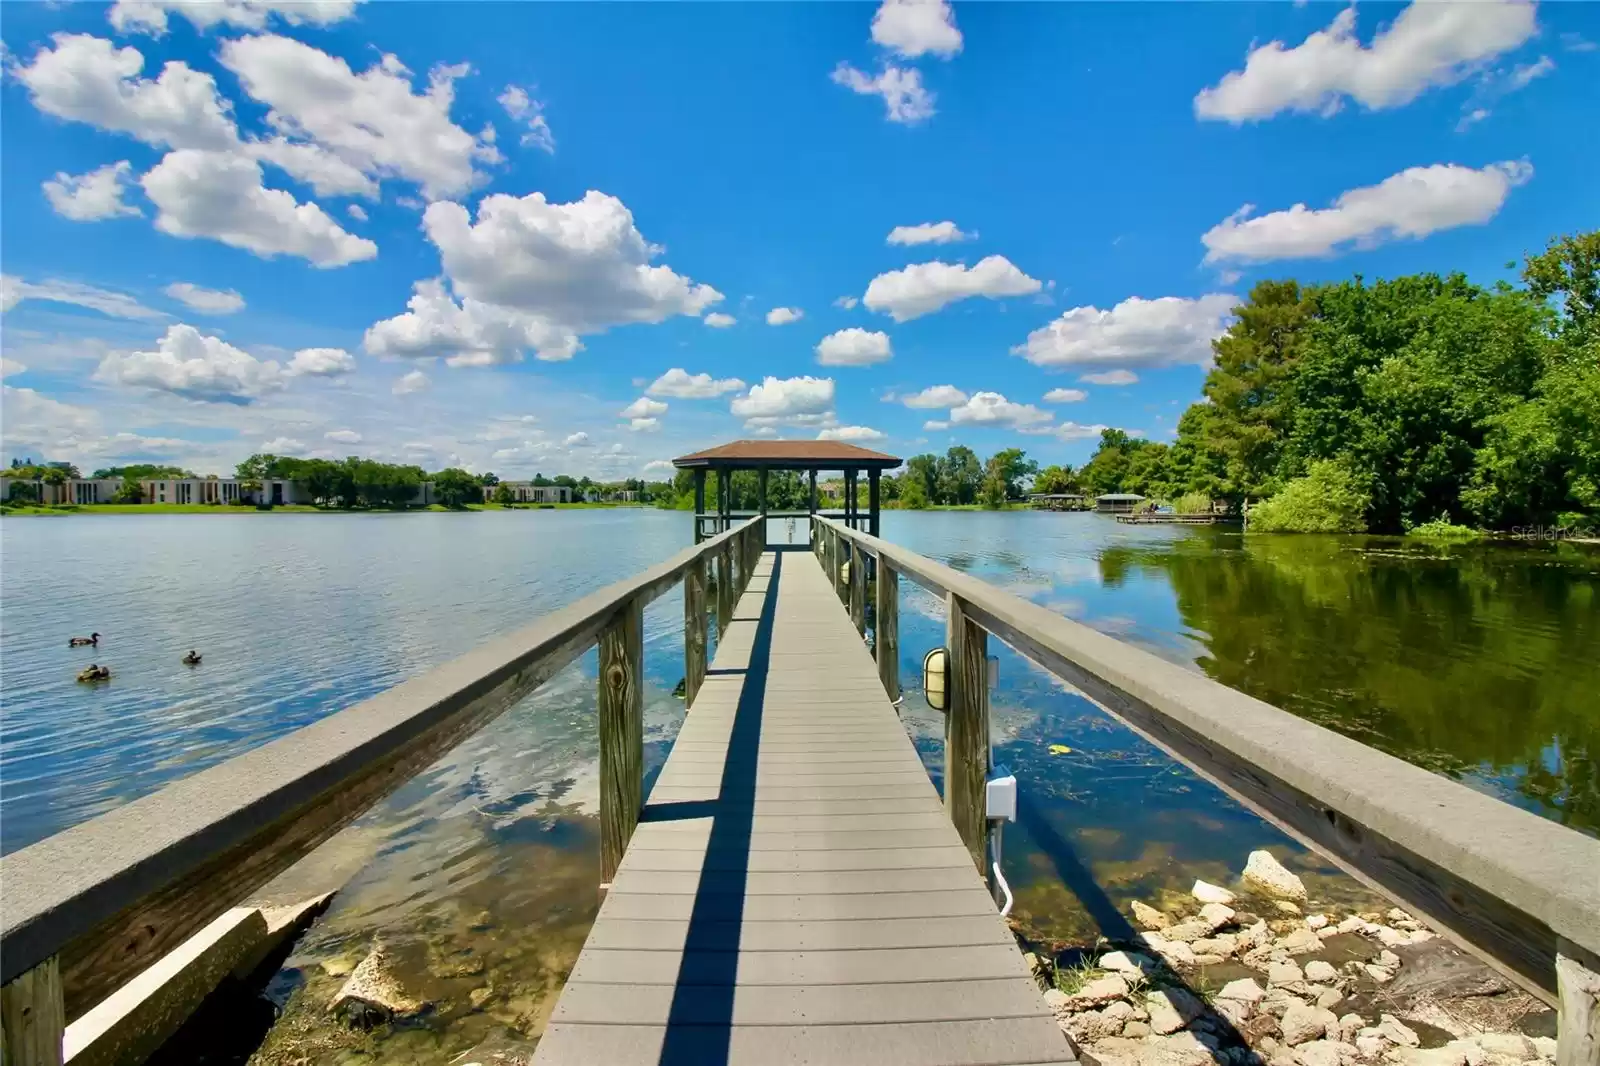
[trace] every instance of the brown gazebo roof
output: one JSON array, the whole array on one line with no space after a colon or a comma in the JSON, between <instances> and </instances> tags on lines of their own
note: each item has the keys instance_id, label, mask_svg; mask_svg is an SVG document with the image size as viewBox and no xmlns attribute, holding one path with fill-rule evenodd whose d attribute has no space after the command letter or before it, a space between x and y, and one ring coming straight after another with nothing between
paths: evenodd
<instances>
[{"instance_id":1,"label":"brown gazebo roof","mask_svg":"<svg viewBox=\"0 0 1600 1066\"><path fill-rule=\"evenodd\" d=\"M781 467L793 469L893 468L900 465L901 458L840 441L814 440L740 440L677 458L672 462L678 468L738 468Z\"/></svg>"}]
</instances>

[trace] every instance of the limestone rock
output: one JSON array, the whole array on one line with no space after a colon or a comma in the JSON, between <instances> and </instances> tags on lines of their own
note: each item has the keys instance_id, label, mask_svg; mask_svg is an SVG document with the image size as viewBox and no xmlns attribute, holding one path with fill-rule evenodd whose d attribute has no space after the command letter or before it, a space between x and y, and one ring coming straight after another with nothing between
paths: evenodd
<instances>
[{"instance_id":1,"label":"limestone rock","mask_svg":"<svg viewBox=\"0 0 1600 1066\"><path fill-rule=\"evenodd\" d=\"M1438 1048L1425 1049L1410 1047L1401 1047L1391 1050L1386 1058L1388 1062L1394 1063L1398 1066L1467 1066L1467 1060L1462 1048L1448 1045Z\"/></svg>"},{"instance_id":2,"label":"limestone rock","mask_svg":"<svg viewBox=\"0 0 1600 1066\"><path fill-rule=\"evenodd\" d=\"M1151 1034L1150 1026L1147 1021L1134 1020L1126 1023L1123 1030L1122 1035L1129 1038L1142 1038Z\"/></svg>"},{"instance_id":3,"label":"limestone rock","mask_svg":"<svg viewBox=\"0 0 1600 1066\"><path fill-rule=\"evenodd\" d=\"M1347 1044L1353 1044L1356 1037L1365 1027L1364 1019L1359 1015L1353 1012L1339 1017L1340 1040Z\"/></svg>"},{"instance_id":4,"label":"limestone rock","mask_svg":"<svg viewBox=\"0 0 1600 1066\"><path fill-rule=\"evenodd\" d=\"M1194 967L1197 963L1195 953L1189 944L1178 941L1164 941L1157 945L1152 945L1154 950L1170 965L1174 967Z\"/></svg>"},{"instance_id":5,"label":"limestone rock","mask_svg":"<svg viewBox=\"0 0 1600 1066\"><path fill-rule=\"evenodd\" d=\"M1091 1010L1069 1015L1060 1019L1061 1027L1077 1041L1089 1043L1120 1034L1127 1023L1133 1020L1133 1008L1125 1002L1115 1001L1099 1011Z\"/></svg>"},{"instance_id":6,"label":"limestone rock","mask_svg":"<svg viewBox=\"0 0 1600 1066\"><path fill-rule=\"evenodd\" d=\"M478 1009L493 996L493 989L486 986L474 989L469 994L469 1003L473 1009Z\"/></svg>"},{"instance_id":7,"label":"limestone rock","mask_svg":"<svg viewBox=\"0 0 1600 1066\"><path fill-rule=\"evenodd\" d=\"M1256 850L1248 856L1242 879L1247 886L1271 898L1298 902L1307 899L1307 892L1301 879L1283 866L1266 850Z\"/></svg>"},{"instance_id":8,"label":"limestone rock","mask_svg":"<svg viewBox=\"0 0 1600 1066\"><path fill-rule=\"evenodd\" d=\"M1376 1036L1358 1036L1355 1040L1355 1045L1357 1050L1363 1058L1374 1059L1381 1055L1389 1045L1383 1038Z\"/></svg>"},{"instance_id":9,"label":"limestone rock","mask_svg":"<svg viewBox=\"0 0 1600 1066\"><path fill-rule=\"evenodd\" d=\"M1132 901L1131 908L1135 921L1143 928L1153 930L1166 929L1171 923L1171 919L1164 913L1139 901Z\"/></svg>"},{"instance_id":10,"label":"limestone rock","mask_svg":"<svg viewBox=\"0 0 1600 1066\"><path fill-rule=\"evenodd\" d=\"M1141 1038L1112 1037L1099 1041L1089 1050L1089 1055L1103 1066L1214 1066L1213 1049L1194 1034L1180 1033L1170 1037L1148 1035Z\"/></svg>"},{"instance_id":11,"label":"limestone rock","mask_svg":"<svg viewBox=\"0 0 1600 1066\"><path fill-rule=\"evenodd\" d=\"M1303 983L1305 976L1299 965L1290 960L1285 962L1273 962L1268 967L1267 974L1269 986L1289 986Z\"/></svg>"},{"instance_id":12,"label":"limestone rock","mask_svg":"<svg viewBox=\"0 0 1600 1066\"><path fill-rule=\"evenodd\" d=\"M1253 1013L1253 1004L1241 1000L1217 998L1213 1000L1211 1006L1216 1013L1226 1020L1228 1024L1236 1028L1244 1024ZM1196 1025L1200 1024L1197 1020Z\"/></svg>"},{"instance_id":13,"label":"limestone rock","mask_svg":"<svg viewBox=\"0 0 1600 1066\"><path fill-rule=\"evenodd\" d=\"M1395 947L1409 942L1408 934L1387 926L1379 925L1372 930L1372 934L1387 948Z\"/></svg>"},{"instance_id":14,"label":"limestone rock","mask_svg":"<svg viewBox=\"0 0 1600 1066\"><path fill-rule=\"evenodd\" d=\"M1234 1000L1253 1005L1259 1002L1263 997L1264 991L1253 978L1242 978L1228 983L1213 997L1218 1000Z\"/></svg>"},{"instance_id":15,"label":"limestone rock","mask_svg":"<svg viewBox=\"0 0 1600 1066\"><path fill-rule=\"evenodd\" d=\"M1344 994L1335 988L1322 988L1315 992L1314 1001L1317 1006L1326 1009L1331 1009L1344 1000Z\"/></svg>"},{"instance_id":16,"label":"limestone rock","mask_svg":"<svg viewBox=\"0 0 1600 1066\"><path fill-rule=\"evenodd\" d=\"M1539 1057L1551 1061L1555 1060L1557 1052L1557 1041L1549 1037L1533 1037L1529 1040L1534 1046Z\"/></svg>"},{"instance_id":17,"label":"limestone rock","mask_svg":"<svg viewBox=\"0 0 1600 1066\"><path fill-rule=\"evenodd\" d=\"M1303 954L1318 950L1322 947L1320 938L1311 929L1301 928L1290 933L1279 942L1280 947L1292 954Z\"/></svg>"},{"instance_id":18,"label":"limestone rock","mask_svg":"<svg viewBox=\"0 0 1600 1066\"><path fill-rule=\"evenodd\" d=\"M1282 987L1273 987L1268 990L1259 1004L1259 1010L1281 1019L1291 1006L1304 1006L1305 1002Z\"/></svg>"},{"instance_id":19,"label":"limestone rock","mask_svg":"<svg viewBox=\"0 0 1600 1066\"><path fill-rule=\"evenodd\" d=\"M1148 956L1134 952L1114 951L1101 956L1097 963L1100 968L1120 974L1133 982L1141 981L1154 967L1154 962Z\"/></svg>"},{"instance_id":20,"label":"limestone rock","mask_svg":"<svg viewBox=\"0 0 1600 1066\"><path fill-rule=\"evenodd\" d=\"M1231 908L1221 903L1212 902L1207 904L1201 908L1199 917L1209 925L1212 932L1229 924L1234 920L1236 912Z\"/></svg>"},{"instance_id":21,"label":"limestone rock","mask_svg":"<svg viewBox=\"0 0 1600 1066\"><path fill-rule=\"evenodd\" d=\"M1379 984L1385 984L1394 978L1394 971L1381 966L1368 964L1364 967L1365 971L1372 980Z\"/></svg>"},{"instance_id":22,"label":"limestone rock","mask_svg":"<svg viewBox=\"0 0 1600 1066\"><path fill-rule=\"evenodd\" d=\"M1341 921L1335 928L1338 933L1365 933L1368 925L1366 921L1358 916L1351 916Z\"/></svg>"},{"instance_id":23,"label":"limestone rock","mask_svg":"<svg viewBox=\"0 0 1600 1066\"><path fill-rule=\"evenodd\" d=\"M1347 1058L1354 1059L1355 1049L1331 1040L1316 1040L1298 1046L1294 1052L1305 1066L1340 1066Z\"/></svg>"},{"instance_id":24,"label":"limestone rock","mask_svg":"<svg viewBox=\"0 0 1600 1066\"><path fill-rule=\"evenodd\" d=\"M1330 919L1324 914L1316 914L1307 916L1306 923L1307 927L1314 931L1319 931L1328 926Z\"/></svg>"},{"instance_id":25,"label":"limestone rock","mask_svg":"<svg viewBox=\"0 0 1600 1066\"><path fill-rule=\"evenodd\" d=\"M1420 1045L1420 1039L1415 1031L1405 1025L1392 1015L1382 1014L1378 1028L1379 1035L1395 1044L1407 1047L1415 1048Z\"/></svg>"},{"instance_id":26,"label":"limestone rock","mask_svg":"<svg viewBox=\"0 0 1600 1066\"><path fill-rule=\"evenodd\" d=\"M1524 1061L1537 1057L1537 1053L1532 1043L1523 1034L1513 1033L1484 1033L1476 1037L1477 1042L1485 1051L1500 1057L1517 1061Z\"/></svg>"},{"instance_id":27,"label":"limestone rock","mask_svg":"<svg viewBox=\"0 0 1600 1066\"><path fill-rule=\"evenodd\" d=\"M1194 965L1202 967L1206 967L1220 965L1227 961L1227 956L1223 955L1206 952L1195 952L1194 957Z\"/></svg>"},{"instance_id":28,"label":"limestone rock","mask_svg":"<svg viewBox=\"0 0 1600 1066\"><path fill-rule=\"evenodd\" d=\"M1196 880L1191 891L1192 896L1199 902L1203 904L1231 904L1236 898L1233 892L1223 887L1211 884L1202 880Z\"/></svg>"},{"instance_id":29,"label":"limestone rock","mask_svg":"<svg viewBox=\"0 0 1600 1066\"><path fill-rule=\"evenodd\" d=\"M1376 964L1387 969L1398 970L1402 965L1400 957L1393 952L1385 949L1379 956Z\"/></svg>"},{"instance_id":30,"label":"limestone rock","mask_svg":"<svg viewBox=\"0 0 1600 1066\"><path fill-rule=\"evenodd\" d=\"M1057 988L1046 989L1043 995L1043 1000L1048 1009L1059 1016L1068 1012L1067 1005L1069 1001L1069 995Z\"/></svg>"},{"instance_id":31,"label":"limestone rock","mask_svg":"<svg viewBox=\"0 0 1600 1066\"><path fill-rule=\"evenodd\" d=\"M1209 936L1213 931L1213 926L1203 919L1192 919L1169 927L1162 933L1168 941L1191 942Z\"/></svg>"},{"instance_id":32,"label":"limestone rock","mask_svg":"<svg viewBox=\"0 0 1600 1066\"><path fill-rule=\"evenodd\" d=\"M1119 974L1114 974L1086 983L1076 992L1069 995L1065 1006L1066 1010L1075 1012L1091 1009L1124 997L1129 993L1129 987L1125 978Z\"/></svg>"},{"instance_id":33,"label":"limestone rock","mask_svg":"<svg viewBox=\"0 0 1600 1066\"><path fill-rule=\"evenodd\" d=\"M1307 963L1304 969L1304 975L1307 980L1321 984L1330 984L1337 980L1337 971L1332 965L1323 960L1317 959Z\"/></svg>"},{"instance_id":34,"label":"limestone rock","mask_svg":"<svg viewBox=\"0 0 1600 1066\"><path fill-rule=\"evenodd\" d=\"M413 1016L422 1012L427 1004L408 993L391 970L392 962L382 945L376 945L372 951L352 972L335 997L330 1008L336 1014L344 1016L353 1024L363 1028Z\"/></svg>"},{"instance_id":35,"label":"limestone rock","mask_svg":"<svg viewBox=\"0 0 1600 1066\"><path fill-rule=\"evenodd\" d=\"M1278 913L1293 916L1300 916L1302 912L1299 906L1292 902L1285 900L1274 900L1274 907Z\"/></svg>"},{"instance_id":36,"label":"limestone rock","mask_svg":"<svg viewBox=\"0 0 1600 1066\"><path fill-rule=\"evenodd\" d=\"M1235 935L1238 951L1246 951L1269 944L1271 937L1271 931L1266 922L1258 920Z\"/></svg>"},{"instance_id":37,"label":"limestone rock","mask_svg":"<svg viewBox=\"0 0 1600 1066\"><path fill-rule=\"evenodd\" d=\"M1204 1012L1204 1008L1198 999L1185 990L1173 988L1156 991L1146 997L1145 1006L1149 1012L1151 1029L1158 1034L1169 1034L1185 1027Z\"/></svg>"},{"instance_id":38,"label":"limestone rock","mask_svg":"<svg viewBox=\"0 0 1600 1066\"><path fill-rule=\"evenodd\" d=\"M1297 1003L1289 1007L1280 1022L1285 1042L1294 1045L1321 1039L1331 1031L1337 1036L1338 1030L1338 1018L1330 1011L1301 1003Z\"/></svg>"}]
</instances>

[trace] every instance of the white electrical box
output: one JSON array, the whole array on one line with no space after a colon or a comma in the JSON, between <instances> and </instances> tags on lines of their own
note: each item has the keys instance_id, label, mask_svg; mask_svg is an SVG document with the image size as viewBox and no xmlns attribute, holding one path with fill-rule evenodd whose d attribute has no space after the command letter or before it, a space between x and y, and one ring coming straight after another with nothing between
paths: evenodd
<instances>
[{"instance_id":1,"label":"white electrical box","mask_svg":"<svg viewBox=\"0 0 1600 1066\"><path fill-rule=\"evenodd\" d=\"M990 820L1016 821L1017 811L1017 780L1005 766L997 766L991 772L986 782L986 818Z\"/></svg>"}]
</instances>

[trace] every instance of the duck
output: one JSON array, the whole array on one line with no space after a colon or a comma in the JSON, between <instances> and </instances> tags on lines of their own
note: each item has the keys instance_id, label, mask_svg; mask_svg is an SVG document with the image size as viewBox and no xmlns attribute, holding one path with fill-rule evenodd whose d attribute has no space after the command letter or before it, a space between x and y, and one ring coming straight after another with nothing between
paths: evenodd
<instances>
[{"instance_id":1,"label":"duck","mask_svg":"<svg viewBox=\"0 0 1600 1066\"><path fill-rule=\"evenodd\" d=\"M110 679L111 673L109 667L96 664L92 664L77 675L77 682L96 682Z\"/></svg>"},{"instance_id":2,"label":"duck","mask_svg":"<svg viewBox=\"0 0 1600 1066\"><path fill-rule=\"evenodd\" d=\"M97 646L101 635L96 632L86 637L77 636L69 638L69 647L92 646Z\"/></svg>"},{"instance_id":3,"label":"duck","mask_svg":"<svg viewBox=\"0 0 1600 1066\"><path fill-rule=\"evenodd\" d=\"M200 664L202 660L201 654L192 649L187 654L183 656L181 662L185 665L195 666Z\"/></svg>"}]
</instances>

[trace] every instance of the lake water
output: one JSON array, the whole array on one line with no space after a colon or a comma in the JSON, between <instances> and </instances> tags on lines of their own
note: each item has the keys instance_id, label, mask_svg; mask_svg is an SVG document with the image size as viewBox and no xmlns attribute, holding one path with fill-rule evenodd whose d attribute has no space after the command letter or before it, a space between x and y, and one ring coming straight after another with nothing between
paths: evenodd
<instances>
[{"instance_id":1,"label":"lake water","mask_svg":"<svg viewBox=\"0 0 1600 1066\"><path fill-rule=\"evenodd\" d=\"M0 850L10 851L376 693L684 547L691 523L683 513L620 510L409 515L256 515L23 518L0 522ZM1124 525L1089 514L886 513L884 536L1270 702L1588 833L1600 828L1600 551L1547 544L1432 546L1376 537L1247 538L1227 529ZM492 1041L516 1042L537 1035L594 916L598 867L593 653L409 783L289 874L277 894L345 885L333 908L300 946L272 990L289 1009L259 1054L262 1061L434 1061ZM1363 891L1115 723L1048 675L991 641L1001 660L1001 683L993 698L997 753L1023 783L1022 816L1005 838L1016 915L1041 935L1081 941L1131 900L1184 891L1195 877L1227 881L1253 847L1272 845L1325 899L1362 898ZM379 1038L329 1028L321 1007L375 937L385 940L436 1010L424 1024ZM646 611L646 765L660 767L683 713L671 693L682 672L681 601L673 592ZM942 605L902 582L902 676L911 683L923 652L943 641ZM937 778L942 721L910 694L904 719ZM112 666L112 682L88 687L72 679L91 660ZM67 649L68 636L100 631L98 649ZM229 1026L245 1050L259 1040L261 1027ZM178 663L191 646L205 654L200 668Z\"/></svg>"}]
</instances>

